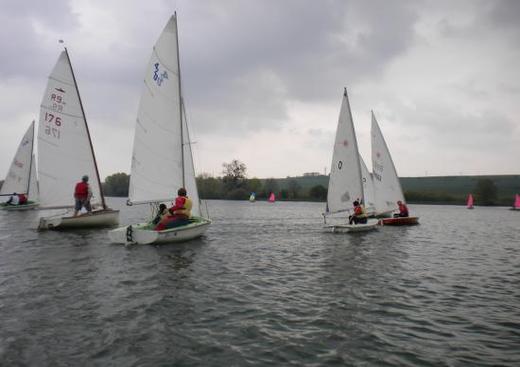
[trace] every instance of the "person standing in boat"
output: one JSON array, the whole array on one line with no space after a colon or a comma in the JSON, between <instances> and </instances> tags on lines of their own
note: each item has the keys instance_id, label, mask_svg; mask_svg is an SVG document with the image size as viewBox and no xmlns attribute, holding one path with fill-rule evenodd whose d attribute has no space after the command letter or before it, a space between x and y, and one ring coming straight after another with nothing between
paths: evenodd
<instances>
[{"instance_id":1,"label":"person standing in boat","mask_svg":"<svg viewBox=\"0 0 520 367\"><path fill-rule=\"evenodd\" d=\"M397 201L399 212L394 214L394 217L408 217L409 215L408 209L406 205L401 201Z\"/></svg>"},{"instance_id":2,"label":"person standing in boat","mask_svg":"<svg viewBox=\"0 0 520 367\"><path fill-rule=\"evenodd\" d=\"M191 216L192 203L191 199L187 197L187 192L185 188L180 188L178 191L178 196L175 200L174 205L168 210L169 214L164 217L155 228L156 231L159 231L180 226L188 224Z\"/></svg>"},{"instance_id":3,"label":"person standing in boat","mask_svg":"<svg viewBox=\"0 0 520 367\"><path fill-rule=\"evenodd\" d=\"M349 224L366 224L367 222L367 215L365 210L363 206L357 200L353 202L354 210L354 214L349 216Z\"/></svg>"},{"instance_id":4,"label":"person standing in boat","mask_svg":"<svg viewBox=\"0 0 520 367\"><path fill-rule=\"evenodd\" d=\"M89 214L92 212L91 203L90 205L90 200L92 196L92 192L89 184L88 183L89 177L86 175L84 175L81 181L77 183L75 187L74 194L75 204L74 217L78 215L82 208L85 208Z\"/></svg>"}]
</instances>

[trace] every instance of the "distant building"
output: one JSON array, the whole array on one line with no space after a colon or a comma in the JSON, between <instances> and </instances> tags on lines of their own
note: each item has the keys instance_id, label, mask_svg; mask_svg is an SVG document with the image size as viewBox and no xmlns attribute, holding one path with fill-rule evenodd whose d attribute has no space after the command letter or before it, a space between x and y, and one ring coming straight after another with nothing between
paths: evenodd
<instances>
[{"instance_id":1,"label":"distant building","mask_svg":"<svg viewBox=\"0 0 520 367\"><path fill-rule=\"evenodd\" d=\"M306 172L308 173L304 173L303 176L306 177L318 176L322 175L318 172Z\"/></svg>"}]
</instances>

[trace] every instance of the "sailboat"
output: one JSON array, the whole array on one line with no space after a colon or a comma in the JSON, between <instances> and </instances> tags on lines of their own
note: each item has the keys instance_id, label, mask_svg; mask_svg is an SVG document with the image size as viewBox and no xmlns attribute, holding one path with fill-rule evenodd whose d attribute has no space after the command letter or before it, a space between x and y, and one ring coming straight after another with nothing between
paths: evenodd
<instances>
[{"instance_id":1,"label":"sailboat","mask_svg":"<svg viewBox=\"0 0 520 367\"><path fill-rule=\"evenodd\" d=\"M38 205L38 192L36 176L35 161L33 152L34 150L34 128L35 122L33 121L26 132L21 141L12 162L7 175L0 191L0 197L9 196L14 193L26 195L28 200L26 204L16 205L11 205L3 203L0 204L0 209L9 210L24 210L35 209Z\"/></svg>"},{"instance_id":2,"label":"sailboat","mask_svg":"<svg viewBox=\"0 0 520 367\"><path fill-rule=\"evenodd\" d=\"M372 110L371 116L372 120L371 130L372 156L374 185L376 209L376 216L385 217L391 216L394 211L398 210L397 202L400 201L404 202L404 196L400 182L389 150L374 114ZM380 220L380 224L389 225L400 225L417 224L419 218L414 216L407 217L387 218Z\"/></svg>"},{"instance_id":3,"label":"sailboat","mask_svg":"<svg viewBox=\"0 0 520 367\"><path fill-rule=\"evenodd\" d=\"M328 216L339 213L348 213L352 208L352 203L356 200L365 202L364 188L360 156L359 154L353 121L346 89L345 87L337 128L333 153L328 189L326 209L324 215L325 222ZM342 224L335 224L327 225L326 228L330 229L334 232L352 232L367 231L375 229L377 225L377 220L368 220L366 224L351 224L345 223L345 216L342 216Z\"/></svg>"},{"instance_id":4,"label":"sailboat","mask_svg":"<svg viewBox=\"0 0 520 367\"><path fill-rule=\"evenodd\" d=\"M132 159L128 205L149 204L156 206L160 203L174 200L178 188L185 187L193 205L191 212L192 216L189 224L169 229L158 231L154 230L155 225L150 221L121 227L108 232L111 242L125 244L149 244L186 241L200 236L207 230L211 223L209 219L202 216L201 207L195 178L195 174L185 109L182 95L177 22L176 13L169 20L156 43L147 66L135 129L135 134Z\"/></svg>"},{"instance_id":5,"label":"sailboat","mask_svg":"<svg viewBox=\"0 0 520 367\"><path fill-rule=\"evenodd\" d=\"M512 208L510 209L513 210L520 210L520 196L519 194L515 194L515 200Z\"/></svg>"},{"instance_id":6,"label":"sailboat","mask_svg":"<svg viewBox=\"0 0 520 367\"><path fill-rule=\"evenodd\" d=\"M256 200L256 196L255 192L253 192L250 194L249 201L250 202L255 202Z\"/></svg>"},{"instance_id":7,"label":"sailboat","mask_svg":"<svg viewBox=\"0 0 520 367\"><path fill-rule=\"evenodd\" d=\"M472 194L469 194L467 198L467 209L474 209L474 200Z\"/></svg>"},{"instance_id":8,"label":"sailboat","mask_svg":"<svg viewBox=\"0 0 520 367\"><path fill-rule=\"evenodd\" d=\"M73 191L76 183L86 174L90 179L89 184L93 195L91 199L92 213L76 216L69 212L40 218L39 229L59 229L110 226L118 223L119 211L108 208L105 201L91 139L81 99L67 49L65 48L61 53L49 77L41 105L38 132L38 171L40 195L40 209L69 209L74 207Z\"/></svg>"},{"instance_id":9,"label":"sailboat","mask_svg":"<svg viewBox=\"0 0 520 367\"><path fill-rule=\"evenodd\" d=\"M275 194L272 192L271 191L269 198L268 197L268 202L273 203L275 202Z\"/></svg>"}]
</instances>

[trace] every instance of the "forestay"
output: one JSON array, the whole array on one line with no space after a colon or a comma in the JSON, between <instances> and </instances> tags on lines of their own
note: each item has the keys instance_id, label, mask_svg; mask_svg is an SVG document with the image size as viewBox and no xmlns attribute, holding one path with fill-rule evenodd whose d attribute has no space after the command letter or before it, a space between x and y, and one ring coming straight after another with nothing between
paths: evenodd
<instances>
[{"instance_id":1,"label":"forestay","mask_svg":"<svg viewBox=\"0 0 520 367\"><path fill-rule=\"evenodd\" d=\"M23 193L27 194L29 200L36 200L37 198L36 183L33 156L34 139L34 121L33 121L23 137L19 145L1 189L0 194L5 195L15 193Z\"/></svg>"},{"instance_id":2,"label":"forestay","mask_svg":"<svg viewBox=\"0 0 520 367\"><path fill-rule=\"evenodd\" d=\"M352 206L352 201L364 198L362 184L360 158L358 150L352 116L348 99L347 93L345 88L344 95L338 121L329 181L326 212L331 213L349 210Z\"/></svg>"},{"instance_id":3,"label":"forestay","mask_svg":"<svg viewBox=\"0 0 520 367\"><path fill-rule=\"evenodd\" d=\"M73 195L75 184L80 181L83 175L89 175L89 183L93 192L92 205L102 204L101 191L87 125L69 58L65 49L60 55L56 64L49 77L41 105L38 134L38 170L40 194L40 208L45 207L49 208L70 207L74 204Z\"/></svg>"},{"instance_id":4,"label":"forestay","mask_svg":"<svg viewBox=\"0 0 520 367\"><path fill-rule=\"evenodd\" d=\"M384 213L398 209L397 201L404 201L404 197L399 179L389 151L373 112L372 113L372 123L371 127L372 149L373 175L376 207L378 213Z\"/></svg>"},{"instance_id":5,"label":"forestay","mask_svg":"<svg viewBox=\"0 0 520 367\"><path fill-rule=\"evenodd\" d=\"M182 155L181 107L176 18L172 16L164 29L155 45L146 70L136 124L132 159L129 195L129 203L158 202L170 200L177 196L177 189L184 186L183 179L183 155L187 155L186 151ZM193 197L193 189L188 187L188 196ZM186 150L191 150L188 143Z\"/></svg>"}]
</instances>

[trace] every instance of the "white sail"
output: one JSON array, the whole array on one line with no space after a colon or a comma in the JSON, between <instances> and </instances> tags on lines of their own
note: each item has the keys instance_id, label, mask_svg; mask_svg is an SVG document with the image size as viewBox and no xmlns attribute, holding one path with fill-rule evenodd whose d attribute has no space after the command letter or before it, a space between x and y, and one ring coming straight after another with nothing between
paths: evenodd
<instances>
[{"instance_id":1,"label":"white sail","mask_svg":"<svg viewBox=\"0 0 520 367\"><path fill-rule=\"evenodd\" d=\"M60 55L49 77L41 105L38 133L38 171L41 208L70 207L74 204L73 194L75 185L85 175L89 175L89 181L93 194L91 205L102 204L101 191L88 129L67 51L65 50Z\"/></svg>"},{"instance_id":2,"label":"white sail","mask_svg":"<svg viewBox=\"0 0 520 367\"><path fill-rule=\"evenodd\" d=\"M361 171L363 186L363 190L364 194L363 203L367 213L374 213L376 209L375 206L375 196L373 178L372 174L369 171L362 157L360 155Z\"/></svg>"},{"instance_id":3,"label":"white sail","mask_svg":"<svg viewBox=\"0 0 520 367\"><path fill-rule=\"evenodd\" d=\"M23 193L28 194L28 199L32 197L30 181L31 175L31 167L34 165L32 161L33 156L34 136L34 121L33 121L23 137L19 145L8 172L1 189L0 194L5 195L15 193Z\"/></svg>"},{"instance_id":4,"label":"white sail","mask_svg":"<svg viewBox=\"0 0 520 367\"><path fill-rule=\"evenodd\" d=\"M140 101L135 130L129 193L129 201L133 203L168 201L176 197L178 188L183 187L182 159L181 108L176 17L172 16L165 27L155 45L146 69L143 88ZM188 192L189 196L193 196L193 192Z\"/></svg>"},{"instance_id":5,"label":"white sail","mask_svg":"<svg viewBox=\"0 0 520 367\"><path fill-rule=\"evenodd\" d=\"M371 127L373 172L376 206L376 210L378 214L386 213L398 209L397 201L404 201L404 197L399 179L389 151L373 112L372 113L372 123Z\"/></svg>"},{"instance_id":6,"label":"white sail","mask_svg":"<svg viewBox=\"0 0 520 367\"><path fill-rule=\"evenodd\" d=\"M352 117L346 89L345 90L338 122L335 141L329 181L326 212L330 213L346 211L352 208L352 202L355 200L360 200L364 197L361 174L360 160Z\"/></svg>"},{"instance_id":7,"label":"white sail","mask_svg":"<svg viewBox=\"0 0 520 367\"><path fill-rule=\"evenodd\" d=\"M183 107L183 128L184 150L183 156L184 158L185 185L184 186L188 192L188 196L192 201L193 206L191 211L192 215L197 216L201 216L200 198L199 197L197 186L191 146L192 143L190 139L186 116L185 112Z\"/></svg>"}]
</instances>

